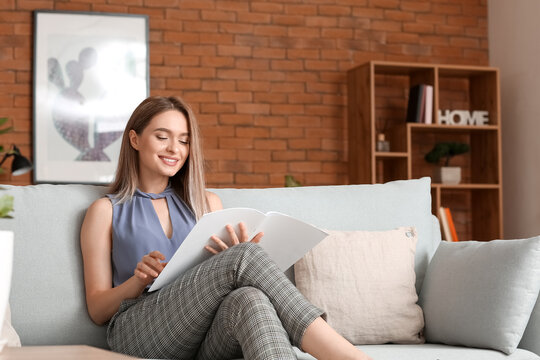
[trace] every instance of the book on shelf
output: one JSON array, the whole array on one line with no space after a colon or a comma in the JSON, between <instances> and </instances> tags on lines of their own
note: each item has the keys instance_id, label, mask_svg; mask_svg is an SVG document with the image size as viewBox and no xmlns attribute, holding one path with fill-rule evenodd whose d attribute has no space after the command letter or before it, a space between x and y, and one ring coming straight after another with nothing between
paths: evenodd
<instances>
[{"instance_id":1,"label":"book on shelf","mask_svg":"<svg viewBox=\"0 0 540 360\"><path fill-rule=\"evenodd\" d=\"M407 122L432 124L433 102L433 85L419 84L410 88L409 95L406 120Z\"/></svg>"},{"instance_id":2,"label":"book on shelf","mask_svg":"<svg viewBox=\"0 0 540 360\"><path fill-rule=\"evenodd\" d=\"M455 227L455 226L451 212L449 208L447 207L444 208L444 209L450 232L452 237L452 241L456 242L459 241Z\"/></svg>"},{"instance_id":3,"label":"book on shelf","mask_svg":"<svg viewBox=\"0 0 540 360\"><path fill-rule=\"evenodd\" d=\"M438 213L439 220L441 224L443 236L443 240L454 242L459 241L450 209L448 207L444 207L440 206Z\"/></svg>"}]
</instances>

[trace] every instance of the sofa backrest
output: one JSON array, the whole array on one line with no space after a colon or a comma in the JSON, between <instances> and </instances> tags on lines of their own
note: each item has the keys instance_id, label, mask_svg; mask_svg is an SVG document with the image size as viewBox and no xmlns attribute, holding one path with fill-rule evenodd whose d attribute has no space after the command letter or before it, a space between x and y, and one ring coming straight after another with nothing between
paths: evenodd
<instances>
[{"instance_id":1,"label":"sofa backrest","mask_svg":"<svg viewBox=\"0 0 540 360\"><path fill-rule=\"evenodd\" d=\"M14 219L0 219L0 230L14 230L15 235L13 280L10 297L13 325L20 335L23 345L82 344L106 347L105 328L94 325L88 316L85 303L82 262L79 241L80 228L87 207L106 192L104 187L87 185L37 185L33 186L5 186L7 192L15 197L15 208ZM320 186L291 188L261 189L213 189L221 197L225 207L252 207L264 211L279 211L304 220L324 229L335 230L383 230L403 226L416 226L419 240L416 257L417 285L420 290L426 267L440 240L440 233L437 221L431 214L430 182L428 177L417 180L397 181L379 185Z\"/></svg>"},{"instance_id":2,"label":"sofa backrest","mask_svg":"<svg viewBox=\"0 0 540 360\"><path fill-rule=\"evenodd\" d=\"M421 179L396 181L383 184L323 186L284 188L246 189L212 189L221 199L225 208L236 207L248 207L255 208L263 212L276 211L293 216L326 230L387 230L402 226L416 226L418 234L418 242L415 260L415 269L417 277L417 291L420 291L427 266L441 239L438 219L431 214L430 178L426 177Z\"/></svg>"}]
</instances>

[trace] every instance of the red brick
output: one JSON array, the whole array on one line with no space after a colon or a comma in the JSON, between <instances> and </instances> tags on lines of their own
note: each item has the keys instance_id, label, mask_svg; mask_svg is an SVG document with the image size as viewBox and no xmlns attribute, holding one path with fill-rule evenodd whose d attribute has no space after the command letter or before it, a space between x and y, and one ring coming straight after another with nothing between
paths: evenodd
<instances>
[{"instance_id":1,"label":"red brick","mask_svg":"<svg viewBox=\"0 0 540 360\"><path fill-rule=\"evenodd\" d=\"M218 69L217 74L217 78L222 79L229 79L246 80L250 79L250 72L246 70L223 69Z\"/></svg>"},{"instance_id":2,"label":"red brick","mask_svg":"<svg viewBox=\"0 0 540 360\"><path fill-rule=\"evenodd\" d=\"M290 59L311 59L315 60L320 58L319 51L320 50L304 49L287 49L287 58Z\"/></svg>"},{"instance_id":3,"label":"red brick","mask_svg":"<svg viewBox=\"0 0 540 360\"><path fill-rule=\"evenodd\" d=\"M236 174L234 175L235 181L235 183L239 185L246 185L244 186L250 185L257 186L261 187L263 185L260 184L266 184L268 181L268 176L264 174Z\"/></svg>"},{"instance_id":4,"label":"red brick","mask_svg":"<svg viewBox=\"0 0 540 360\"><path fill-rule=\"evenodd\" d=\"M202 90L209 91L230 91L235 90L236 85L234 81L230 80L203 80L202 83Z\"/></svg>"},{"instance_id":5,"label":"red brick","mask_svg":"<svg viewBox=\"0 0 540 360\"><path fill-rule=\"evenodd\" d=\"M323 28L328 28L337 27L338 25L338 18L336 17L322 16L309 16L304 20L306 21L305 25L308 27L319 27L325 29Z\"/></svg>"},{"instance_id":6,"label":"red brick","mask_svg":"<svg viewBox=\"0 0 540 360\"><path fill-rule=\"evenodd\" d=\"M201 20L200 16L200 12L197 10L188 10L184 9L180 10L172 8L166 8L165 11L165 18L167 19L178 20ZM152 9L144 8L144 10L150 10ZM160 11L162 10L156 9L154 10L156 11Z\"/></svg>"},{"instance_id":7,"label":"red brick","mask_svg":"<svg viewBox=\"0 0 540 360\"><path fill-rule=\"evenodd\" d=\"M181 76L184 78L207 78L214 79L216 75L216 71L214 68L196 67L182 67L181 72Z\"/></svg>"},{"instance_id":8,"label":"red brick","mask_svg":"<svg viewBox=\"0 0 540 360\"><path fill-rule=\"evenodd\" d=\"M227 68L233 67L234 63L235 63L235 59L231 57L213 56L203 56L201 59L201 65L207 67L214 67L218 68L223 67Z\"/></svg>"},{"instance_id":9,"label":"red brick","mask_svg":"<svg viewBox=\"0 0 540 360\"><path fill-rule=\"evenodd\" d=\"M303 38L320 38L321 34L320 30L318 28L308 27L290 27L288 31L288 36L292 38L298 37Z\"/></svg>"},{"instance_id":10,"label":"red brick","mask_svg":"<svg viewBox=\"0 0 540 360\"><path fill-rule=\"evenodd\" d=\"M198 56L193 56L173 55L164 55L163 58L164 65L174 65L191 66L195 66L199 65L200 61Z\"/></svg>"},{"instance_id":11,"label":"red brick","mask_svg":"<svg viewBox=\"0 0 540 360\"><path fill-rule=\"evenodd\" d=\"M264 103L275 104L271 106L271 112L273 108L279 104L285 103L287 98L286 94L274 94L266 92L256 92L258 93L254 93L254 102L259 103ZM286 115L286 112L281 114Z\"/></svg>"},{"instance_id":12,"label":"red brick","mask_svg":"<svg viewBox=\"0 0 540 360\"><path fill-rule=\"evenodd\" d=\"M236 136L240 137L244 137L249 138L247 137L256 138L265 138L263 139L269 138L270 132L269 128L265 127L245 127L239 126L237 127L236 128Z\"/></svg>"},{"instance_id":13,"label":"red brick","mask_svg":"<svg viewBox=\"0 0 540 360\"><path fill-rule=\"evenodd\" d=\"M320 94L313 94L297 93L293 93L288 96L289 103L294 104L314 104L321 103L322 98Z\"/></svg>"},{"instance_id":14,"label":"red brick","mask_svg":"<svg viewBox=\"0 0 540 360\"><path fill-rule=\"evenodd\" d=\"M259 25L254 28L253 34L257 36L286 36L287 34L287 27L283 26L267 25Z\"/></svg>"},{"instance_id":15,"label":"red brick","mask_svg":"<svg viewBox=\"0 0 540 360\"><path fill-rule=\"evenodd\" d=\"M262 59L242 58L237 58L235 64L237 69L259 70L267 70L270 68L269 65L269 60Z\"/></svg>"},{"instance_id":16,"label":"red brick","mask_svg":"<svg viewBox=\"0 0 540 360\"><path fill-rule=\"evenodd\" d=\"M276 152L269 150L251 150L249 151L239 151L238 154L238 160L243 161L270 161L272 158L272 154Z\"/></svg>"},{"instance_id":17,"label":"red brick","mask_svg":"<svg viewBox=\"0 0 540 360\"><path fill-rule=\"evenodd\" d=\"M203 113L214 113L218 114L229 113L235 113L235 108L234 104L221 104L211 103L207 103L205 104L201 104L201 108L200 112Z\"/></svg>"},{"instance_id":18,"label":"red brick","mask_svg":"<svg viewBox=\"0 0 540 360\"><path fill-rule=\"evenodd\" d=\"M220 25L220 29L221 31L226 33L243 34L252 34L254 26L251 24L228 23L221 23Z\"/></svg>"},{"instance_id":19,"label":"red brick","mask_svg":"<svg viewBox=\"0 0 540 360\"><path fill-rule=\"evenodd\" d=\"M278 83L273 83L271 86L271 90L269 90L273 93L296 93L303 92L305 88L303 83L296 83L280 82L276 82Z\"/></svg>"},{"instance_id":20,"label":"red brick","mask_svg":"<svg viewBox=\"0 0 540 360\"><path fill-rule=\"evenodd\" d=\"M388 33L387 36L387 42L390 43L410 43L414 44L419 42L419 38L418 34L402 33Z\"/></svg>"},{"instance_id":21,"label":"red brick","mask_svg":"<svg viewBox=\"0 0 540 360\"><path fill-rule=\"evenodd\" d=\"M284 12L284 5L275 3L259 1L260 2L251 2L251 10L254 12L265 12L273 14L280 13Z\"/></svg>"},{"instance_id":22,"label":"red brick","mask_svg":"<svg viewBox=\"0 0 540 360\"><path fill-rule=\"evenodd\" d=\"M320 139L292 139L288 140L288 145L290 149L297 149L295 150L303 149L307 150L308 149L321 149L322 144Z\"/></svg>"},{"instance_id":23,"label":"red brick","mask_svg":"<svg viewBox=\"0 0 540 360\"><path fill-rule=\"evenodd\" d=\"M287 173L287 162L277 162L273 161L275 162L257 162L253 163L253 169L254 173L259 173L274 174L279 173L283 174L283 175Z\"/></svg>"},{"instance_id":24,"label":"red brick","mask_svg":"<svg viewBox=\"0 0 540 360\"><path fill-rule=\"evenodd\" d=\"M248 12L238 12L237 15L237 22L241 23L264 24L271 24L272 20L271 22L272 16L269 14L260 13Z\"/></svg>"},{"instance_id":25,"label":"red brick","mask_svg":"<svg viewBox=\"0 0 540 360\"><path fill-rule=\"evenodd\" d=\"M287 150L285 151L273 151L272 154L272 160L277 161L292 161L294 160L299 161L306 160L306 151L304 150Z\"/></svg>"},{"instance_id":26,"label":"red brick","mask_svg":"<svg viewBox=\"0 0 540 360\"><path fill-rule=\"evenodd\" d=\"M286 126L287 122L286 118L282 116L264 115L256 115L255 118L254 125L259 126L273 126L277 127L282 126Z\"/></svg>"},{"instance_id":27,"label":"red brick","mask_svg":"<svg viewBox=\"0 0 540 360\"><path fill-rule=\"evenodd\" d=\"M286 50L284 49L270 48L255 48L253 51L253 57L256 58L278 59L283 59L285 58Z\"/></svg>"},{"instance_id":28,"label":"red brick","mask_svg":"<svg viewBox=\"0 0 540 360\"><path fill-rule=\"evenodd\" d=\"M233 184L234 182L234 174L230 173L220 173L213 171L211 171L206 173L206 177L207 185L210 187L219 187L219 185L228 184Z\"/></svg>"},{"instance_id":29,"label":"red brick","mask_svg":"<svg viewBox=\"0 0 540 360\"><path fill-rule=\"evenodd\" d=\"M269 114L270 112L270 106L267 104L254 104L250 103L246 104L241 104L241 103L236 105L237 112L243 114L241 113L254 114Z\"/></svg>"},{"instance_id":30,"label":"red brick","mask_svg":"<svg viewBox=\"0 0 540 360\"><path fill-rule=\"evenodd\" d=\"M270 91L270 82L266 81L238 81L236 82L237 90L241 91L266 92Z\"/></svg>"},{"instance_id":31,"label":"red brick","mask_svg":"<svg viewBox=\"0 0 540 360\"><path fill-rule=\"evenodd\" d=\"M276 139L254 139L254 147L255 149L264 150L283 150L287 149L287 142L286 140Z\"/></svg>"},{"instance_id":32,"label":"red brick","mask_svg":"<svg viewBox=\"0 0 540 360\"><path fill-rule=\"evenodd\" d=\"M299 15L273 15L273 23L276 25L297 26L301 26L305 25L304 22L304 17Z\"/></svg>"},{"instance_id":33,"label":"red brick","mask_svg":"<svg viewBox=\"0 0 540 360\"><path fill-rule=\"evenodd\" d=\"M374 30L386 31L390 32L395 31L401 31L402 29L402 25L400 22L388 21L384 21L376 20L371 22L371 29Z\"/></svg>"},{"instance_id":34,"label":"red brick","mask_svg":"<svg viewBox=\"0 0 540 360\"><path fill-rule=\"evenodd\" d=\"M224 173L250 173L254 171L252 163L243 161L231 160L225 160L223 161L218 161L218 171Z\"/></svg>"},{"instance_id":35,"label":"red brick","mask_svg":"<svg viewBox=\"0 0 540 360\"><path fill-rule=\"evenodd\" d=\"M320 5L319 8L319 15L330 16L347 16L351 15L351 7L349 6L327 5ZM373 0L376 1L381 1L379 0ZM391 1L395 1L393 0L388 0Z\"/></svg>"},{"instance_id":36,"label":"red brick","mask_svg":"<svg viewBox=\"0 0 540 360\"><path fill-rule=\"evenodd\" d=\"M414 33L426 34L430 34L434 33L435 26L433 24L421 23L404 23L403 26L405 32Z\"/></svg>"},{"instance_id":37,"label":"red brick","mask_svg":"<svg viewBox=\"0 0 540 360\"><path fill-rule=\"evenodd\" d=\"M223 21L228 22L234 22L236 18L236 15L232 12L216 11L208 10L205 10L201 11L201 19L204 21L214 21L219 22Z\"/></svg>"},{"instance_id":38,"label":"red brick","mask_svg":"<svg viewBox=\"0 0 540 360\"><path fill-rule=\"evenodd\" d=\"M395 9L399 7L401 2L400 0L370 0L370 4L374 7L386 8Z\"/></svg>"},{"instance_id":39,"label":"red brick","mask_svg":"<svg viewBox=\"0 0 540 360\"><path fill-rule=\"evenodd\" d=\"M320 173L322 168L321 163L322 162L314 161L301 161L303 162L290 161L288 165L288 169L290 172L309 173Z\"/></svg>"},{"instance_id":40,"label":"red brick","mask_svg":"<svg viewBox=\"0 0 540 360\"><path fill-rule=\"evenodd\" d=\"M223 91L218 93L218 101L222 103L227 102L231 102L236 103L244 101L244 102L248 102L252 101L252 97L253 97L251 92L227 92Z\"/></svg>"},{"instance_id":41,"label":"red brick","mask_svg":"<svg viewBox=\"0 0 540 360\"><path fill-rule=\"evenodd\" d=\"M223 149L235 149L239 150L244 149L252 149L253 147L253 139L249 138L227 137L219 137L219 147Z\"/></svg>"},{"instance_id":42,"label":"red brick","mask_svg":"<svg viewBox=\"0 0 540 360\"><path fill-rule=\"evenodd\" d=\"M283 139L296 138L303 138L305 134L304 133L304 129L302 128L298 128L278 127L274 127L271 129L271 133L270 137L273 138Z\"/></svg>"},{"instance_id":43,"label":"red brick","mask_svg":"<svg viewBox=\"0 0 540 360\"><path fill-rule=\"evenodd\" d=\"M239 114L233 113L235 114L222 114L219 116L220 120L219 119L220 124L231 125L252 125L253 123L253 115L249 114Z\"/></svg>"}]
</instances>

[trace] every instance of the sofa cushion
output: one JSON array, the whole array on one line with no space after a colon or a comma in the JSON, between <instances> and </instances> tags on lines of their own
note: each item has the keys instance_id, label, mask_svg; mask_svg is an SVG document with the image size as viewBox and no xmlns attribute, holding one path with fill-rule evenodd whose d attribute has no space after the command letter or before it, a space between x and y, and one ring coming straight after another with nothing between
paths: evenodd
<instances>
[{"instance_id":1,"label":"sofa cushion","mask_svg":"<svg viewBox=\"0 0 540 360\"><path fill-rule=\"evenodd\" d=\"M440 230L435 218L431 214L431 197L430 178L426 177L419 179L394 181L382 184L328 186L258 189L217 189L211 190L219 195L225 207L253 207L263 212L276 211L293 216L321 228L341 231L364 230L385 230L405 226L414 226L418 233L418 242L415 256L416 288L419 293L429 259L433 254L440 240Z\"/></svg>"},{"instance_id":2,"label":"sofa cushion","mask_svg":"<svg viewBox=\"0 0 540 360\"><path fill-rule=\"evenodd\" d=\"M328 323L337 331L353 344L416 343L424 343L421 333L424 326L422 310L417 304L418 297L415 288L414 258L417 240L415 228L410 227L401 228L385 231L329 231L329 236L320 243L295 264L294 269L296 284L301 293L311 302L325 311Z\"/></svg>"},{"instance_id":3,"label":"sofa cushion","mask_svg":"<svg viewBox=\"0 0 540 360\"><path fill-rule=\"evenodd\" d=\"M500 240L488 242L469 241L457 243L442 242L429 265L421 295L421 305L424 311L426 326L425 333L426 341L495 349L509 354L516 350L526 327L540 290L540 236L531 239L515 240Z\"/></svg>"},{"instance_id":4,"label":"sofa cushion","mask_svg":"<svg viewBox=\"0 0 540 360\"><path fill-rule=\"evenodd\" d=\"M105 328L93 324L88 315L85 301L82 262L79 238L81 224L87 207L105 192L105 187L84 185L39 185L22 187L4 186L14 198L14 219L0 219L0 228L14 231L14 262L10 300L13 324L19 335L23 345L48 345L83 344L106 347Z\"/></svg>"}]
</instances>

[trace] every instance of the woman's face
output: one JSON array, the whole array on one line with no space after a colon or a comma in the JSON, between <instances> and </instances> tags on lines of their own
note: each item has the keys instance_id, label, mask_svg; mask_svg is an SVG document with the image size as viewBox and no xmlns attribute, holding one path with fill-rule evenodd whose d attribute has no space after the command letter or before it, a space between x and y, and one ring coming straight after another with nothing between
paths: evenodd
<instances>
[{"instance_id":1,"label":"woman's face","mask_svg":"<svg viewBox=\"0 0 540 360\"><path fill-rule=\"evenodd\" d=\"M129 132L131 146L139 152L139 162L140 176L162 176L170 177L176 174L182 167L188 157L190 148L189 143L189 133L187 120L183 114L176 110L169 110L155 116L139 136L133 129Z\"/></svg>"}]
</instances>

